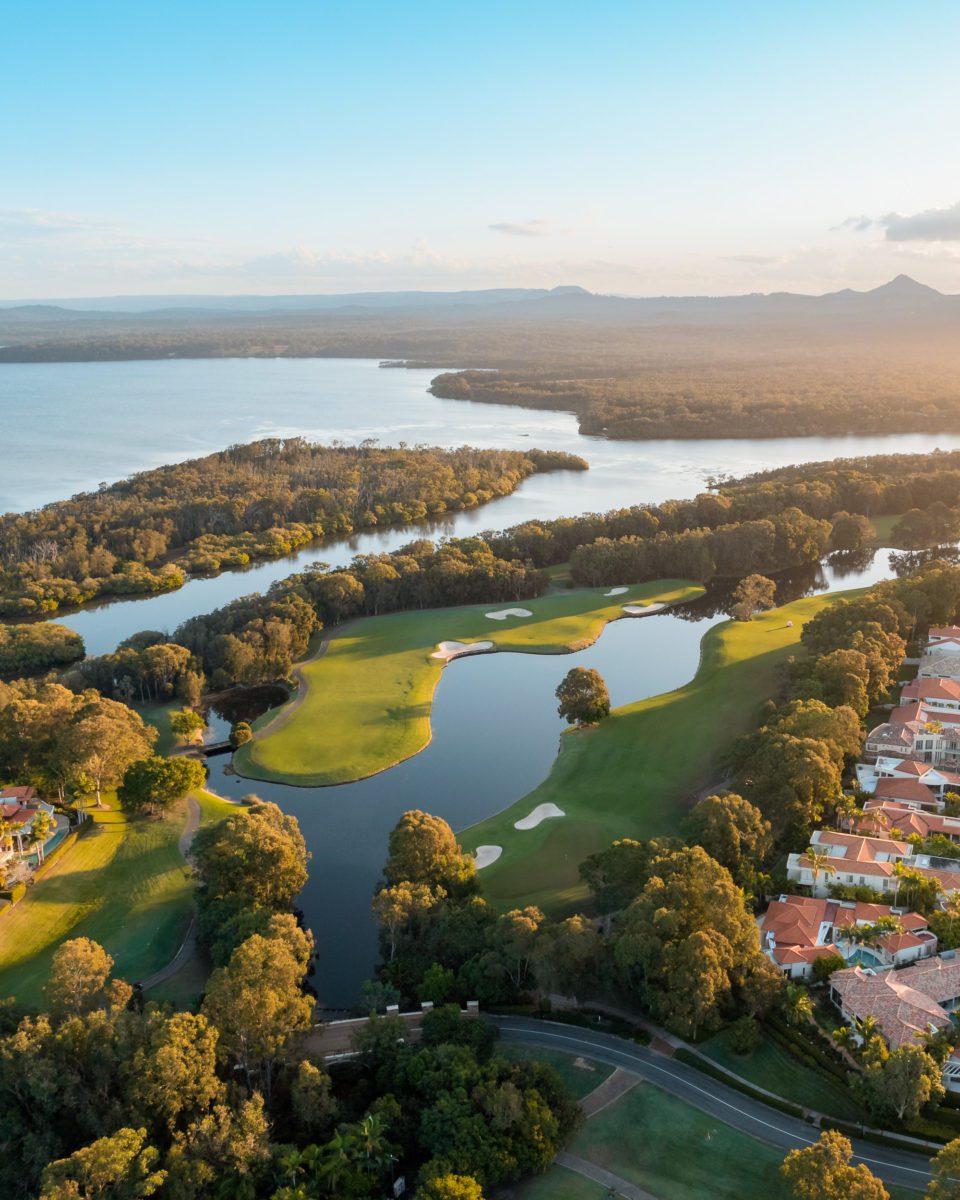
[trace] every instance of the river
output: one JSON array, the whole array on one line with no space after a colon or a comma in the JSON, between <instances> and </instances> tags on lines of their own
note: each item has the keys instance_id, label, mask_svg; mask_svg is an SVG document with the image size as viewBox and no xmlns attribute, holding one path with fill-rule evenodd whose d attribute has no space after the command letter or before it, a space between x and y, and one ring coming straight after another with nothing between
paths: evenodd
<instances>
[{"instance_id":1,"label":"river","mask_svg":"<svg viewBox=\"0 0 960 1200\"><path fill-rule=\"evenodd\" d=\"M323 359L229 359L90 363L8 364L0 366L0 415L6 471L0 472L0 510L23 511L141 470L262 437L300 435L323 441L376 439L382 444L471 445L518 449L536 446L582 454L592 470L533 476L508 498L419 527L378 530L311 546L288 558L189 582L175 594L117 601L54 617L82 634L89 654L109 652L123 639L143 629L170 631L187 618L258 590L313 561L343 565L356 554L392 550L420 534L463 536L524 521L693 496L717 475L737 476L782 465L854 455L960 448L960 435L909 434L892 436L623 442L580 436L573 414L437 399L426 391L436 371L383 369L371 360Z\"/></svg>"}]
</instances>

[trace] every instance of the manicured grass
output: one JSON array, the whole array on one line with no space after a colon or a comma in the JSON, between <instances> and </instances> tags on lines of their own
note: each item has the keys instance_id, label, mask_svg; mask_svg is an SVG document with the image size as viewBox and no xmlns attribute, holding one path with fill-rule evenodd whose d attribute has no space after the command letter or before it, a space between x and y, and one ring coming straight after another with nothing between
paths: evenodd
<instances>
[{"instance_id":1,"label":"manicured grass","mask_svg":"<svg viewBox=\"0 0 960 1200\"><path fill-rule=\"evenodd\" d=\"M694 680L680 689L619 708L597 727L563 734L559 755L548 778L537 789L501 813L464 831L459 838L466 849L487 843L504 847L501 858L481 872L484 893L490 901L506 908L535 904L556 916L582 908L587 895L577 869L586 856L617 838L673 834L697 792L718 779L717 756L731 741L754 726L763 703L775 693L781 669L796 648L804 623L842 594L826 596L808 597L761 615L750 622L725 622L708 630L703 640L700 665ZM555 803L568 815L525 831L515 831L513 823L541 803Z\"/></svg>"},{"instance_id":2,"label":"manicured grass","mask_svg":"<svg viewBox=\"0 0 960 1200\"><path fill-rule=\"evenodd\" d=\"M569 1148L570 1152L606 1169L663 1200L767 1200L784 1194L779 1169L784 1152L751 1138L649 1084L640 1084L615 1104L586 1123ZM595 1192L573 1189L566 1178L568 1173L554 1167L547 1175L518 1189L518 1200L543 1200L550 1195L566 1195L572 1200L588 1200ZM567 1191L549 1192L549 1184L554 1176ZM903 1200L917 1193L895 1190L890 1194Z\"/></svg>"},{"instance_id":3,"label":"manicured grass","mask_svg":"<svg viewBox=\"0 0 960 1200\"><path fill-rule=\"evenodd\" d=\"M115 960L115 973L133 982L153 972L174 956L185 934L193 901L193 881L177 844L185 823L185 805L162 822L151 818L128 819L109 797L110 808L92 811L95 824L63 856L47 875L30 888L25 898L0 919L0 996L14 996L22 1005L40 1005L53 953L63 941L84 935L102 944ZM220 819L233 806L207 792L197 793L203 823Z\"/></svg>"},{"instance_id":4,"label":"manicured grass","mask_svg":"<svg viewBox=\"0 0 960 1200\"><path fill-rule=\"evenodd\" d=\"M611 1066L561 1052L501 1042L496 1048L497 1055L515 1061L538 1061L547 1063L556 1070L570 1091L580 1100L602 1083L614 1071Z\"/></svg>"},{"instance_id":5,"label":"manicured grass","mask_svg":"<svg viewBox=\"0 0 960 1200\"><path fill-rule=\"evenodd\" d=\"M807 1108L823 1112L838 1119L857 1121L867 1118L847 1088L799 1062L784 1049L768 1038L764 1038L749 1056L735 1055L727 1045L723 1034L719 1034L699 1045L698 1049L716 1062L756 1085Z\"/></svg>"},{"instance_id":6,"label":"manicured grass","mask_svg":"<svg viewBox=\"0 0 960 1200\"><path fill-rule=\"evenodd\" d=\"M893 530L902 518L903 513L885 516L876 516L869 519L875 530L874 540L877 545L893 547L897 545L893 537Z\"/></svg>"},{"instance_id":7,"label":"manicured grass","mask_svg":"<svg viewBox=\"0 0 960 1200\"><path fill-rule=\"evenodd\" d=\"M258 730L256 738L234 756L234 766L241 775L311 787L339 783L369 776L412 756L428 744L433 693L442 671L442 661L431 657L440 641L493 641L497 648L534 653L560 653L581 648L595 641L607 622L623 617L623 603L679 602L699 596L703 588L671 579L634 586L621 596L605 597L606 588L557 591L538 600L399 613L355 622L332 639L325 654L302 665L301 691L296 700ZM530 609L532 617L490 620L485 613L513 607Z\"/></svg>"},{"instance_id":8,"label":"manicured grass","mask_svg":"<svg viewBox=\"0 0 960 1200\"><path fill-rule=\"evenodd\" d=\"M133 706L146 724L153 725L158 731L158 738L153 751L155 755L166 756L183 743L181 738L174 734L170 727L170 713L180 706L172 702L165 703L139 704Z\"/></svg>"},{"instance_id":9,"label":"manicured grass","mask_svg":"<svg viewBox=\"0 0 960 1200\"><path fill-rule=\"evenodd\" d=\"M510 1200L610 1200L610 1193L606 1188L560 1166L554 1165L544 1175L534 1177L510 1188L506 1194Z\"/></svg>"}]
</instances>

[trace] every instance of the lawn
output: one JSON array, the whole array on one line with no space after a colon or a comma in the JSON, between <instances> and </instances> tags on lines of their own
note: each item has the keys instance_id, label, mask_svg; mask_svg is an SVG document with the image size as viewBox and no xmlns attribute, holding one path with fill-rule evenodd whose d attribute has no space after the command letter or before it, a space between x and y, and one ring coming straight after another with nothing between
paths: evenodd
<instances>
[{"instance_id":1,"label":"lawn","mask_svg":"<svg viewBox=\"0 0 960 1200\"><path fill-rule=\"evenodd\" d=\"M672 579L639 585L616 597L606 597L604 588L555 591L535 601L397 613L353 622L331 640L325 653L302 664L299 696L257 730L256 738L234 755L234 768L244 776L310 787L351 781L377 773L419 752L429 741L432 698L443 664L431 656L440 641L494 641L496 648L533 653L565 653L593 643L608 622L622 617L624 603L681 602L702 594L703 588ZM534 615L494 621L486 613L511 607L528 608Z\"/></svg>"},{"instance_id":2,"label":"lawn","mask_svg":"<svg viewBox=\"0 0 960 1200\"><path fill-rule=\"evenodd\" d=\"M764 1200L784 1194L779 1169L784 1152L760 1142L644 1082L586 1124L569 1147L569 1151L650 1192L661 1200ZM542 1200L555 1196L575 1200L591 1200L598 1194L596 1186L583 1179L581 1187L572 1182L568 1171L555 1166L543 1177L530 1181L515 1190L516 1200ZM916 1193L892 1188L890 1195L900 1200L916 1197Z\"/></svg>"},{"instance_id":3,"label":"lawn","mask_svg":"<svg viewBox=\"0 0 960 1200\"><path fill-rule=\"evenodd\" d=\"M893 537L893 530L902 518L903 514L896 514L885 516L876 516L869 519L875 530L874 543L879 546L896 547L896 541Z\"/></svg>"},{"instance_id":4,"label":"lawn","mask_svg":"<svg viewBox=\"0 0 960 1200\"><path fill-rule=\"evenodd\" d=\"M865 1120L865 1115L849 1091L818 1072L800 1063L784 1049L766 1036L749 1056L737 1055L728 1048L723 1034L719 1034L700 1044L698 1049L716 1062L750 1082L804 1107L823 1112L836 1118L855 1121Z\"/></svg>"},{"instance_id":5,"label":"lawn","mask_svg":"<svg viewBox=\"0 0 960 1200\"><path fill-rule=\"evenodd\" d=\"M24 1005L39 1005L54 951L65 940L83 935L101 943L115 959L115 972L133 982L158 969L176 953L185 934L193 902L193 882L177 844L185 822L185 805L164 821L148 818L128 819L109 797L110 808L93 811L94 824L0 921L0 996L13 996ZM207 792L199 792L203 823L220 819L233 806Z\"/></svg>"},{"instance_id":6,"label":"lawn","mask_svg":"<svg viewBox=\"0 0 960 1200\"><path fill-rule=\"evenodd\" d=\"M547 1063L556 1070L567 1087L580 1100L596 1088L614 1072L612 1066L557 1051L523 1046L515 1043L500 1043L496 1048L497 1055L515 1061L537 1061Z\"/></svg>"},{"instance_id":7,"label":"lawn","mask_svg":"<svg viewBox=\"0 0 960 1200\"><path fill-rule=\"evenodd\" d=\"M495 904L507 908L534 904L557 916L581 909L588 894L577 873L583 858L617 838L673 834L693 797L718 778L717 756L734 738L754 727L762 704L775 692L782 667L797 645L804 623L841 594L827 596L808 597L763 614L749 622L725 622L710 629L703 639L700 665L693 680L680 689L618 708L599 727L565 733L551 773L534 791L499 814L465 830L459 839L471 851L482 843L503 846L502 856L481 873L484 893ZM567 815L525 831L514 830L514 822L542 803L556 803Z\"/></svg>"}]
</instances>

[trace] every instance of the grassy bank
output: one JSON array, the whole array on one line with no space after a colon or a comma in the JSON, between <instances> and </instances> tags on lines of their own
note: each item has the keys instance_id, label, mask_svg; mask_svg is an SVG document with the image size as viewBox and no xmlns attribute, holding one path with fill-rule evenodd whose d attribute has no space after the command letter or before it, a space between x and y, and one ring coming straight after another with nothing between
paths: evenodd
<instances>
[{"instance_id":1,"label":"grassy bank","mask_svg":"<svg viewBox=\"0 0 960 1200\"><path fill-rule=\"evenodd\" d=\"M100 942L115 959L115 972L132 982L162 967L177 952L186 931L193 902L193 882L177 843L186 822L185 804L163 821L141 817L128 819L112 799L110 808L92 811L94 824L46 875L0 921L0 996L12 996L25 1005L39 1005L53 953L64 940L84 936ZM219 820L232 806L210 793L198 792L202 823Z\"/></svg>"},{"instance_id":2,"label":"grassy bank","mask_svg":"<svg viewBox=\"0 0 960 1200\"><path fill-rule=\"evenodd\" d=\"M783 1184L779 1172L784 1152L760 1142L649 1084L643 1083L587 1123L571 1144L568 1151L665 1200L764 1200L783 1195ZM545 1200L549 1197L565 1197L569 1200L591 1200L598 1195L597 1186L555 1165L542 1177L530 1181L513 1191L517 1200ZM900 1189L890 1189L892 1198L903 1200L918 1194Z\"/></svg>"},{"instance_id":3,"label":"grassy bank","mask_svg":"<svg viewBox=\"0 0 960 1200\"><path fill-rule=\"evenodd\" d=\"M608 622L623 617L623 603L681 602L701 594L702 588L673 580L636 585L620 596L606 597L604 588L557 591L535 601L400 613L357 621L332 638L323 654L302 665L300 693L293 702L260 727L255 740L236 753L233 766L244 776L306 786L341 783L371 775L414 755L429 742L432 696L442 670L442 661L431 657L440 641L493 641L497 649L537 653L564 653L593 643ZM533 616L490 620L486 613L513 607L529 609Z\"/></svg>"},{"instance_id":4,"label":"grassy bank","mask_svg":"<svg viewBox=\"0 0 960 1200\"><path fill-rule=\"evenodd\" d=\"M783 665L796 648L803 625L839 594L807 597L746 622L725 622L708 630L703 640L700 666L693 680L682 688L616 709L600 726L583 731L569 731L561 738L561 751L548 778L536 790L501 813L464 831L460 841L471 850L482 844L502 845L504 854L481 874L485 896L503 907L535 904L556 915L582 906L587 893L578 876L578 866L587 855L620 837L645 837L676 832L681 817L699 790L717 781L717 756L733 739L754 726L763 702L774 694ZM516 831L514 822L528 814L535 805L553 802L565 811L565 818L545 821L530 831Z\"/></svg>"}]
</instances>

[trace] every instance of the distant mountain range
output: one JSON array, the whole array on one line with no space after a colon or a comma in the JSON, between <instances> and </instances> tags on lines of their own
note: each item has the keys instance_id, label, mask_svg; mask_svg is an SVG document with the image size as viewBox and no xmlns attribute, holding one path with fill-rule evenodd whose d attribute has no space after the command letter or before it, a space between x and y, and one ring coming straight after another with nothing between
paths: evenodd
<instances>
[{"instance_id":1,"label":"distant mountain range","mask_svg":"<svg viewBox=\"0 0 960 1200\"><path fill-rule=\"evenodd\" d=\"M724 296L629 297L592 293L577 285L548 289L506 288L466 291L411 291L308 295L121 296L24 302L0 301L0 328L10 337L22 329L85 327L90 333L98 324L113 322L116 327L221 325L265 321L278 328L285 320L298 325L317 319L370 319L378 315L415 321L419 314L432 314L437 320L466 318L477 324L520 321L547 322L569 319L610 326L673 323L737 324L744 319L813 321L834 316L880 323L960 318L960 295L944 294L903 274L868 292L845 289L820 296L786 292Z\"/></svg>"}]
</instances>

